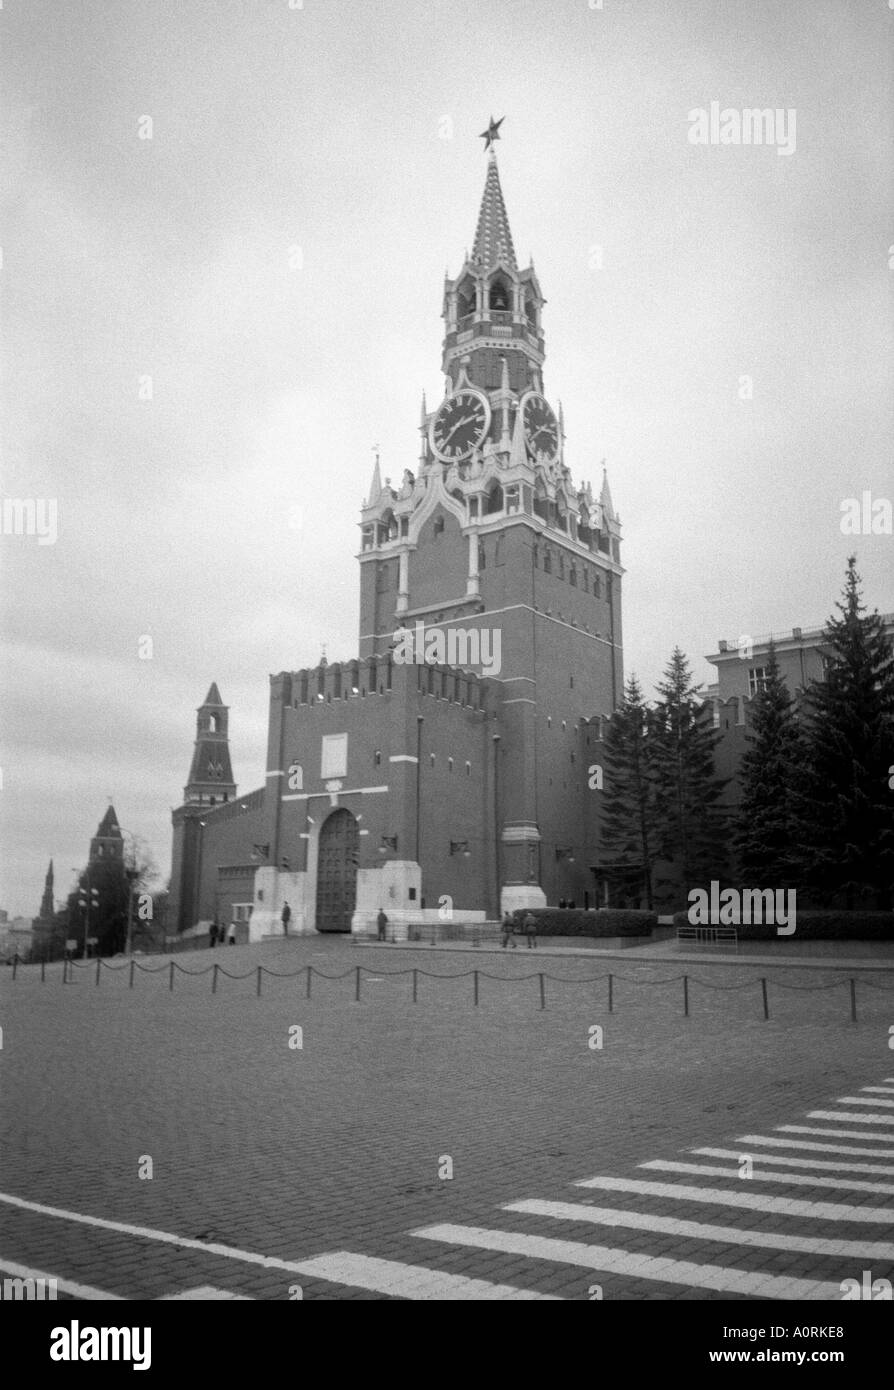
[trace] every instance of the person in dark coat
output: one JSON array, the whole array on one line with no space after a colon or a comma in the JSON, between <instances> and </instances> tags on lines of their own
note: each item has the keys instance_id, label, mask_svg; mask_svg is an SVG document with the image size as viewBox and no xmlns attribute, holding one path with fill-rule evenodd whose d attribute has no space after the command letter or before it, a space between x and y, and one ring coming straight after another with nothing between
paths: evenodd
<instances>
[{"instance_id":1,"label":"person in dark coat","mask_svg":"<svg viewBox=\"0 0 894 1390\"><path fill-rule=\"evenodd\" d=\"M508 911L504 913L502 924L502 937L501 944L504 949L511 940L512 947L516 948L517 944L514 939L515 926L513 916L511 912Z\"/></svg>"},{"instance_id":2,"label":"person in dark coat","mask_svg":"<svg viewBox=\"0 0 894 1390\"><path fill-rule=\"evenodd\" d=\"M388 922L388 918L381 906L377 915L377 926L378 940L383 943L386 939L386 930Z\"/></svg>"},{"instance_id":3,"label":"person in dark coat","mask_svg":"<svg viewBox=\"0 0 894 1390\"><path fill-rule=\"evenodd\" d=\"M525 917L523 923L523 929L526 939L527 948L536 947L536 920L532 914L528 912Z\"/></svg>"},{"instance_id":4,"label":"person in dark coat","mask_svg":"<svg viewBox=\"0 0 894 1390\"><path fill-rule=\"evenodd\" d=\"M284 936L288 937L288 930L291 917L291 909L287 899L282 907L281 919L283 927Z\"/></svg>"},{"instance_id":5,"label":"person in dark coat","mask_svg":"<svg viewBox=\"0 0 894 1390\"><path fill-rule=\"evenodd\" d=\"M211 923L209 934L209 944L212 949L216 946L218 938L218 924L216 918Z\"/></svg>"}]
</instances>

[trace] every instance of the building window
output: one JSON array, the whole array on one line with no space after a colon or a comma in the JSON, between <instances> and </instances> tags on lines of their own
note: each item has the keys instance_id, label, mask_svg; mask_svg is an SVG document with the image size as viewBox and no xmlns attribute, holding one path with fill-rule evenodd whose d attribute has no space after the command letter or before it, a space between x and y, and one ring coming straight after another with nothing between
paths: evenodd
<instances>
[{"instance_id":1,"label":"building window","mask_svg":"<svg viewBox=\"0 0 894 1390\"><path fill-rule=\"evenodd\" d=\"M551 551L547 548L544 552L544 557L543 568L545 573L552 573Z\"/></svg>"},{"instance_id":2,"label":"building window","mask_svg":"<svg viewBox=\"0 0 894 1390\"><path fill-rule=\"evenodd\" d=\"M573 562L570 567L570 572L569 577L570 583L573 587L577 587L577 578L576 569Z\"/></svg>"},{"instance_id":3,"label":"building window","mask_svg":"<svg viewBox=\"0 0 894 1390\"><path fill-rule=\"evenodd\" d=\"M595 598L601 598L601 579L598 574L594 576L593 583L593 587L592 591Z\"/></svg>"},{"instance_id":4,"label":"building window","mask_svg":"<svg viewBox=\"0 0 894 1390\"><path fill-rule=\"evenodd\" d=\"M766 680L765 673L765 668L762 666L749 669L749 693L752 697L764 689Z\"/></svg>"}]
</instances>

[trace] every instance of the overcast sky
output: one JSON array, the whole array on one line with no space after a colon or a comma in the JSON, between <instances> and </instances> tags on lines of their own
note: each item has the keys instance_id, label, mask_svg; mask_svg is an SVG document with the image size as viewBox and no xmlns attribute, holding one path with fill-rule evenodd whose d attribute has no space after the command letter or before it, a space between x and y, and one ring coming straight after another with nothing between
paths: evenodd
<instances>
[{"instance_id":1,"label":"overcast sky","mask_svg":"<svg viewBox=\"0 0 894 1390\"><path fill-rule=\"evenodd\" d=\"M894 610L892 537L843 537L838 524L845 496L892 496L892 12L885 0L605 0L468 0L303 0L7 0L0 12L4 100L4 377L3 498L57 499L58 541L3 536L2 907L33 916L51 854L61 899L111 796L123 827L147 839L165 876L170 864L170 809L180 802L192 751L196 708L214 679L230 706L231 752L242 792L263 783L269 673L356 654L359 518L378 442L384 475L416 468L420 392L439 398L442 275L455 274L472 239L486 168L478 132L501 115L500 171L518 257L533 256L546 299L546 394L563 402L572 475L599 485L603 457L623 527L625 663L650 690L677 642L706 681L716 640L822 622L839 592L847 552L855 545L871 606ZM795 109L795 149L689 143L691 109L720 107Z\"/></svg>"}]
</instances>

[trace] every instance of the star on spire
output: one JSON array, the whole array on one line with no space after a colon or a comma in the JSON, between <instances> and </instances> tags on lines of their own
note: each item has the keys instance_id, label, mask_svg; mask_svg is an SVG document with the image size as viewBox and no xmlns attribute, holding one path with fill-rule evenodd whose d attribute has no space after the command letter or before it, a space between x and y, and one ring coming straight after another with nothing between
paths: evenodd
<instances>
[{"instance_id":1,"label":"star on spire","mask_svg":"<svg viewBox=\"0 0 894 1390\"><path fill-rule=\"evenodd\" d=\"M485 139L485 153L489 150L495 141L500 138L499 128L505 117L495 122L492 114L486 131L481 133L479 138Z\"/></svg>"}]
</instances>

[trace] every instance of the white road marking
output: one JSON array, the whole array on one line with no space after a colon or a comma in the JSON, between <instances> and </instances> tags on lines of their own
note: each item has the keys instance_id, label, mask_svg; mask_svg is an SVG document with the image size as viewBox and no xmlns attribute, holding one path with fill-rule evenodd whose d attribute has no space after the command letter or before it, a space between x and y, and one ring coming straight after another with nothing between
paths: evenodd
<instances>
[{"instance_id":1,"label":"white road marking","mask_svg":"<svg viewBox=\"0 0 894 1390\"><path fill-rule=\"evenodd\" d=\"M803 1150L832 1153L837 1153L869 1158L894 1158L894 1149L880 1149L876 1150L854 1146L830 1144L812 1141L753 1135L736 1136L735 1143L742 1144L773 1146L790 1150Z\"/></svg>"},{"instance_id":2,"label":"white road marking","mask_svg":"<svg viewBox=\"0 0 894 1390\"><path fill-rule=\"evenodd\" d=\"M894 1100L889 1100L873 1097L859 1096L845 1096L837 1098L835 1104L857 1104L871 1106L881 1109L894 1108Z\"/></svg>"},{"instance_id":3,"label":"white road marking","mask_svg":"<svg viewBox=\"0 0 894 1390\"><path fill-rule=\"evenodd\" d=\"M53 1281L58 1291L77 1299L88 1301L124 1301L119 1295L101 1290L84 1284L0 1258L0 1270L14 1278Z\"/></svg>"},{"instance_id":4,"label":"white road marking","mask_svg":"<svg viewBox=\"0 0 894 1390\"><path fill-rule=\"evenodd\" d=\"M871 1092L894 1096L894 1087L876 1086L865 1086L860 1088L861 1092Z\"/></svg>"},{"instance_id":5,"label":"white road marking","mask_svg":"<svg viewBox=\"0 0 894 1390\"><path fill-rule=\"evenodd\" d=\"M210 1301L215 1300L254 1301L248 1296L207 1285L177 1293L161 1296L157 1301Z\"/></svg>"},{"instance_id":6,"label":"white road marking","mask_svg":"<svg viewBox=\"0 0 894 1390\"><path fill-rule=\"evenodd\" d=\"M461 1275L452 1275L435 1270L348 1252L335 1252L303 1262L303 1273L308 1276L413 1300L487 1300L562 1301L559 1297Z\"/></svg>"},{"instance_id":7,"label":"white road marking","mask_svg":"<svg viewBox=\"0 0 894 1390\"><path fill-rule=\"evenodd\" d=\"M663 1258L580 1242L446 1223L415 1229L410 1234L420 1238L578 1266L606 1273L684 1286L772 1298L805 1300L841 1298L840 1284L771 1275L763 1272L748 1272L722 1266Z\"/></svg>"},{"instance_id":8,"label":"white road marking","mask_svg":"<svg viewBox=\"0 0 894 1390\"><path fill-rule=\"evenodd\" d=\"M787 1133L807 1134L839 1138L855 1138L874 1143L890 1143L893 1136L887 1133L875 1134L865 1130L831 1129L822 1127L799 1125L781 1125L775 1127L776 1132Z\"/></svg>"},{"instance_id":9,"label":"white road marking","mask_svg":"<svg viewBox=\"0 0 894 1390\"><path fill-rule=\"evenodd\" d=\"M720 1206L740 1207L750 1210L790 1216L884 1224L894 1224L894 1210L856 1206L850 1204L806 1201L751 1193L708 1188L698 1186L602 1176L575 1182L574 1186L632 1193L661 1198L680 1199Z\"/></svg>"},{"instance_id":10,"label":"white road marking","mask_svg":"<svg viewBox=\"0 0 894 1390\"><path fill-rule=\"evenodd\" d=\"M783 1235L770 1232L743 1230L736 1227L722 1226L614 1208L599 1207L587 1204L533 1199L504 1204L502 1210L579 1222L649 1231L694 1239L777 1250L863 1259L894 1260L894 1244L879 1242Z\"/></svg>"},{"instance_id":11,"label":"white road marking","mask_svg":"<svg viewBox=\"0 0 894 1390\"><path fill-rule=\"evenodd\" d=\"M10 1194L0 1193L0 1202L46 1216L113 1231L182 1248L193 1249L270 1269L384 1291L400 1288L420 1291L399 1294L408 1298L450 1298L554 1300L554 1296L478 1280L384 1260L379 1260L345 1251L329 1253L303 1260L290 1261L212 1242L201 1241L154 1229L73 1212L20 1198Z\"/></svg>"},{"instance_id":12,"label":"white road marking","mask_svg":"<svg viewBox=\"0 0 894 1390\"><path fill-rule=\"evenodd\" d=\"M653 1160L637 1165L642 1169L681 1173L709 1177L727 1177L743 1181L773 1182L814 1187L844 1188L875 1193L882 1195L894 1195L894 1185L869 1182L841 1177L826 1177L753 1170L751 1179L742 1179L739 1169L662 1160Z\"/></svg>"},{"instance_id":13,"label":"white road marking","mask_svg":"<svg viewBox=\"0 0 894 1390\"><path fill-rule=\"evenodd\" d=\"M817 1110L808 1112L808 1118L845 1122L854 1122L872 1124L883 1124L894 1125L894 1115L888 1115L850 1112L844 1111Z\"/></svg>"},{"instance_id":14,"label":"white road marking","mask_svg":"<svg viewBox=\"0 0 894 1390\"><path fill-rule=\"evenodd\" d=\"M762 1154L755 1156L760 1163L782 1166L850 1173L873 1174L890 1177L894 1176L894 1166L881 1164L868 1164L845 1161L814 1159L798 1156L792 1157L774 1154ZM691 1150L693 1155L734 1160L740 1162L743 1156L742 1149L704 1147Z\"/></svg>"}]
</instances>

